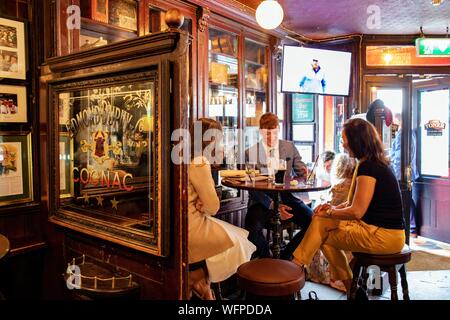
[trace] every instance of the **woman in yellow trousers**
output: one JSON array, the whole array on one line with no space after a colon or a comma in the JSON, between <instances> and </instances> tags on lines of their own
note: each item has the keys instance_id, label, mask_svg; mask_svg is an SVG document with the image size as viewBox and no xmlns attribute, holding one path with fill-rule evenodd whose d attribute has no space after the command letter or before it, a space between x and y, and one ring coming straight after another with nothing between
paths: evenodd
<instances>
[{"instance_id":1,"label":"woman in yellow trousers","mask_svg":"<svg viewBox=\"0 0 450 320\"><path fill-rule=\"evenodd\" d=\"M380 254L391 254L402 251L405 241L404 220L403 215L401 194L397 180L389 167L389 161L385 157L382 143L374 126L365 120L359 119L350 119L344 125L342 133L343 146L350 156L356 158L358 162L353 176L352 183L349 193L348 201L336 207L326 204L318 206L315 210L312 222L307 231L304 238L293 254L294 258L292 261L302 267L309 264L317 250L321 249L329 262L332 280L343 280L348 295L351 287L352 272L343 250L357 252Z\"/></svg>"}]
</instances>

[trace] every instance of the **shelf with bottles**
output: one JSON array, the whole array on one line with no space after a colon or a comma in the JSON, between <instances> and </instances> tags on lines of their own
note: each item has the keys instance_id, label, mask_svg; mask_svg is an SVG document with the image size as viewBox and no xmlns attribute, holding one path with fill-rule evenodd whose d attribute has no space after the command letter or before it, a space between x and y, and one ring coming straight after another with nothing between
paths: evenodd
<instances>
[{"instance_id":1,"label":"shelf with bottles","mask_svg":"<svg viewBox=\"0 0 450 320\"><path fill-rule=\"evenodd\" d=\"M81 27L80 31L79 44L80 50L84 50L113 43L130 39L137 37L137 33L115 26L82 17L81 20Z\"/></svg>"},{"instance_id":2,"label":"shelf with bottles","mask_svg":"<svg viewBox=\"0 0 450 320\"><path fill-rule=\"evenodd\" d=\"M209 82L213 84L220 85L226 85L236 87L238 87L238 64L236 59L232 61L217 59L209 59Z\"/></svg>"},{"instance_id":3,"label":"shelf with bottles","mask_svg":"<svg viewBox=\"0 0 450 320\"><path fill-rule=\"evenodd\" d=\"M213 91L223 92L230 93L236 93L237 95L238 87L237 89L237 84L235 85L231 85L225 84L209 81L209 89Z\"/></svg>"},{"instance_id":4,"label":"shelf with bottles","mask_svg":"<svg viewBox=\"0 0 450 320\"><path fill-rule=\"evenodd\" d=\"M215 53L220 54L224 54L230 56L237 57L238 50L238 44L237 35L229 32L217 29L211 28L209 30L209 35L208 50Z\"/></svg>"},{"instance_id":5,"label":"shelf with bottles","mask_svg":"<svg viewBox=\"0 0 450 320\"><path fill-rule=\"evenodd\" d=\"M219 52L213 51L209 51L209 58L213 60L220 61L227 61L230 63L236 63L236 65L238 60L237 56L230 54Z\"/></svg>"}]
</instances>

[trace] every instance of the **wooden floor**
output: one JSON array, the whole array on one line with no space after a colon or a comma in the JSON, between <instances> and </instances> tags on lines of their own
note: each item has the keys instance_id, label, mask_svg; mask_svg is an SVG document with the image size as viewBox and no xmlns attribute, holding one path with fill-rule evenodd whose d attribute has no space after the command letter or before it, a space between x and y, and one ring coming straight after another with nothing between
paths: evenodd
<instances>
[{"instance_id":1,"label":"wooden floor","mask_svg":"<svg viewBox=\"0 0 450 320\"><path fill-rule=\"evenodd\" d=\"M440 270L438 271L416 271L408 272L407 277L409 286L410 300L450 300L450 270ZM315 291L320 300L346 300L345 294L326 285L318 284L308 281L302 291L302 299L307 299L309 291ZM390 300L390 290L388 287L382 296L369 296L369 300ZM400 300L402 298L400 286L398 290Z\"/></svg>"},{"instance_id":2,"label":"wooden floor","mask_svg":"<svg viewBox=\"0 0 450 320\"><path fill-rule=\"evenodd\" d=\"M448 244L419 236L418 238L411 238L411 242L410 246L413 251L413 259L424 259L427 261L412 261L408 263L407 268L411 267L407 274L410 296L411 300L450 300L450 245ZM309 291L315 291L321 300L346 300L345 294L337 290L326 285L317 284L308 281L302 291L302 299L307 298ZM379 300L390 299L390 288L387 287L382 296L368 296L372 300ZM402 299L400 284L398 288L399 299Z\"/></svg>"}]
</instances>

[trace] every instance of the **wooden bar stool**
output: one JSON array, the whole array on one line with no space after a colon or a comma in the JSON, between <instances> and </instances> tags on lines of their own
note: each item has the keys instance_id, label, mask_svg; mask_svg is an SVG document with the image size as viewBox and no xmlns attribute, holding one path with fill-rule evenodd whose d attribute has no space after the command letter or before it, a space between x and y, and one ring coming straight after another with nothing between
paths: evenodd
<instances>
[{"instance_id":1,"label":"wooden bar stool","mask_svg":"<svg viewBox=\"0 0 450 320\"><path fill-rule=\"evenodd\" d=\"M245 291L247 299L284 299L293 300L300 297L300 290L304 287L305 281L305 274L303 269L290 261L266 258L252 260L243 264L238 268L237 273L238 284L241 289Z\"/></svg>"},{"instance_id":2,"label":"wooden bar stool","mask_svg":"<svg viewBox=\"0 0 450 320\"><path fill-rule=\"evenodd\" d=\"M369 266L378 266L380 270L388 273L389 277L389 282L391 289L391 300L398 300L397 289L397 269L400 274L403 297L404 300L410 300L405 266L411 259L411 251L407 245L405 245L401 252L387 255L380 255L364 253L353 252L354 259L353 260L353 279L350 292L350 299L354 299L356 292L358 282L362 275L362 287L365 291L367 288L367 283L368 275L366 271Z\"/></svg>"}]
</instances>

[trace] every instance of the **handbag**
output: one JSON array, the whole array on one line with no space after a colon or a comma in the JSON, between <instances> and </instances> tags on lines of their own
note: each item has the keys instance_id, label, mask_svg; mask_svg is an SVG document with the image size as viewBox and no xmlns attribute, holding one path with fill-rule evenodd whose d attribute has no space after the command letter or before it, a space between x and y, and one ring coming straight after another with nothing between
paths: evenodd
<instances>
[{"instance_id":1,"label":"handbag","mask_svg":"<svg viewBox=\"0 0 450 320\"><path fill-rule=\"evenodd\" d=\"M306 300L319 300L319 299L316 292L314 291L310 291L308 294L308 299Z\"/></svg>"}]
</instances>

